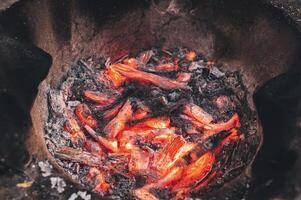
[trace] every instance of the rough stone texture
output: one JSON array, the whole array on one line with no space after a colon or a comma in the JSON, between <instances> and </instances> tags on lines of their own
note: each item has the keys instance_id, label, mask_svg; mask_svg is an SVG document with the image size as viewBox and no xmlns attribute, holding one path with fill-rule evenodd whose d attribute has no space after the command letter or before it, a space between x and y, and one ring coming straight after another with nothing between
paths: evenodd
<instances>
[{"instance_id":1,"label":"rough stone texture","mask_svg":"<svg viewBox=\"0 0 301 200\"><path fill-rule=\"evenodd\" d=\"M292 23L296 23L298 30L300 30L301 28L301 1L299 0L266 0L267 2L268 3L277 8L280 10L282 10L283 14L287 16L289 20L291 20Z\"/></svg>"},{"instance_id":2,"label":"rough stone texture","mask_svg":"<svg viewBox=\"0 0 301 200\"><path fill-rule=\"evenodd\" d=\"M2 11L7 9L15 3L19 1L20 0L2 0L0 3L0 11Z\"/></svg>"},{"instance_id":3,"label":"rough stone texture","mask_svg":"<svg viewBox=\"0 0 301 200\"><path fill-rule=\"evenodd\" d=\"M133 7L128 8L129 12L117 12L112 9L113 14L106 17L100 14L105 11L98 7L92 8L93 4L87 5L80 1L74 1L62 4L48 0L24 4L24 12L28 14L29 33L34 36L32 42L53 56L53 66L50 73L55 73L66 68L71 63L80 57L96 54L115 59L128 53L160 43L166 48L174 45L185 46L203 53L207 57L213 57L229 63L229 66L239 67L245 76L245 81L249 89L253 91L267 80L283 72L288 70L288 66L292 65L295 59L299 43L294 31L289 29L283 20L273 22L273 16L262 14L266 9L256 4L235 2L240 7L250 10L245 14L236 9L231 10L232 4L227 7L214 1L207 3L199 3L195 9L175 9L176 5L167 5L160 3L155 6L144 5L140 2L132 3ZM241 21L234 19L234 15L241 16ZM272 49L274 55L264 56ZM116 7L122 10L126 3ZM57 7L61 7L57 12L52 11ZM245 23L245 27L240 26ZM249 30L250 34L246 35Z\"/></svg>"}]
</instances>

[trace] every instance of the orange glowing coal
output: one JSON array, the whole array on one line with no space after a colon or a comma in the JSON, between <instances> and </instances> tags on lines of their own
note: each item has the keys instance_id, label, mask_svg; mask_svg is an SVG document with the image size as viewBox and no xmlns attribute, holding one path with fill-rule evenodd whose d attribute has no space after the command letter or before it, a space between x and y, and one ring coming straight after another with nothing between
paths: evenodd
<instances>
[{"instance_id":1,"label":"orange glowing coal","mask_svg":"<svg viewBox=\"0 0 301 200\"><path fill-rule=\"evenodd\" d=\"M127 58L118 63L111 64L98 76L102 76L98 80L107 79L111 84L111 90L118 91L118 95L113 95L109 92L98 90L84 90L81 97L84 102L77 105L74 110L74 114L68 115L64 128L76 142L80 140L84 143L83 150L74 149L70 147L62 147L57 150L56 154L62 159L75 161L90 167L87 177L88 182L94 187L94 191L104 195L113 187L108 177L114 173L120 173L127 177L143 176L145 178L144 185L137 188L132 192L134 196L142 200L157 200L158 196L152 193L152 189L168 189L174 198L179 199L189 197L191 192L195 192L207 186L214 177L221 173L214 167L224 146L239 140L240 116L236 113L232 113L228 120L218 121L207 111L195 102L187 100L177 105L176 109L166 106L171 110L161 113L155 113L143 99L138 101L129 94L123 95L126 85L131 82L146 88L153 87L163 91L184 91L188 94L193 91L189 84L193 72L183 71L177 59L170 58L152 65L150 70L144 70L143 66L152 59L153 53L147 52L136 58ZM187 134L192 134L196 139L189 140L180 134L182 130L171 119L172 115L178 116L181 120L185 120L193 132ZM197 53L189 50L184 57L188 63L197 60ZM224 106L227 96L221 96L217 102L219 106ZM91 107L103 109L100 116L94 114ZM163 76L162 73L172 73L176 76ZM156 149L149 147L156 144ZM162 105L165 99L162 97Z\"/></svg>"}]
</instances>

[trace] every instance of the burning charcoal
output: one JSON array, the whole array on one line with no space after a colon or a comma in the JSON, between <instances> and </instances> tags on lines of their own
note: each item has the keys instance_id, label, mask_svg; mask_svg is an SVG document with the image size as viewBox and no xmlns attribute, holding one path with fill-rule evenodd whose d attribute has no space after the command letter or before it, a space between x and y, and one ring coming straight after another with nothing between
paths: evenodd
<instances>
[{"instance_id":1,"label":"burning charcoal","mask_svg":"<svg viewBox=\"0 0 301 200\"><path fill-rule=\"evenodd\" d=\"M68 118L65 123L64 126L64 130L70 134L70 137L73 143L74 142L76 144L82 143L81 142L86 140L86 138L79 125L76 120L72 118Z\"/></svg>"},{"instance_id":2,"label":"burning charcoal","mask_svg":"<svg viewBox=\"0 0 301 200\"><path fill-rule=\"evenodd\" d=\"M148 152L144 150L136 149L138 150L132 150L131 153L131 158L129 162L129 167L128 167L130 171L138 173L142 172L142 173L148 169L148 167L150 160L150 156Z\"/></svg>"},{"instance_id":3,"label":"burning charcoal","mask_svg":"<svg viewBox=\"0 0 301 200\"><path fill-rule=\"evenodd\" d=\"M107 105L113 103L116 99L113 98L115 97L111 97L104 93L90 91L86 91L85 90L84 95L87 99L95 102L101 105Z\"/></svg>"},{"instance_id":4,"label":"burning charcoal","mask_svg":"<svg viewBox=\"0 0 301 200\"><path fill-rule=\"evenodd\" d=\"M85 125L87 125L93 128L97 127L97 122L96 120L92 115L91 111L86 104L80 104L76 107L75 111L76 115L81 122L82 123Z\"/></svg>"},{"instance_id":5,"label":"burning charcoal","mask_svg":"<svg viewBox=\"0 0 301 200\"><path fill-rule=\"evenodd\" d=\"M110 138L115 138L119 132L123 130L124 129L126 124L130 119L132 116L132 108L130 100L127 100L120 110L116 117L107 124L104 128L104 133Z\"/></svg>"},{"instance_id":6,"label":"burning charcoal","mask_svg":"<svg viewBox=\"0 0 301 200\"><path fill-rule=\"evenodd\" d=\"M188 82L189 81L191 77L191 73L180 73L178 74L176 79L178 80L176 81L184 82Z\"/></svg>"},{"instance_id":7,"label":"burning charcoal","mask_svg":"<svg viewBox=\"0 0 301 200\"><path fill-rule=\"evenodd\" d=\"M137 57L125 55L113 64L108 58L106 62L96 63L93 59L86 59L70 69L56 87L48 86L45 97L47 118L42 118L44 127L40 130L44 137L48 148L47 155L52 156L56 166L67 175L87 189L92 190L104 198L113 199L139 199L143 200L176 199L190 198L194 195L202 197L202 191L209 190L212 194L237 178L242 173L246 174L248 167L251 163L258 149L259 143L256 114L251 108L246 100L247 92L241 80L238 72L224 72L213 61L207 61L195 51L183 48L161 50L154 49L140 53ZM92 197L78 192L71 195L70 200L81 196L84 200ZM53 179L53 187L60 187L60 192L62 184L58 179ZM49 170L46 165L41 164L41 169L47 176ZM246 139L254 136L252 142Z\"/></svg>"},{"instance_id":8,"label":"burning charcoal","mask_svg":"<svg viewBox=\"0 0 301 200\"><path fill-rule=\"evenodd\" d=\"M192 51L190 51L186 53L185 57L188 61L192 61L196 60L197 56L196 52Z\"/></svg>"},{"instance_id":9,"label":"burning charcoal","mask_svg":"<svg viewBox=\"0 0 301 200\"><path fill-rule=\"evenodd\" d=\"M94 189L92 189L96 192L103 193L107 192L110 187L110 186L106 181L106 176L105 172L98 170L100 169L95 168L91 168L88 175L88 180L94 185Z\"/></svg>"},{"instance_id":10,"label":"burning charcoal","mask_svg":"<svg viewBox=\"0 0 301 200\"><path fill-rule=\"evenodd\" d=\"M110 151L114 152L118 152L118 142L116 140L112 139L107 139L98 135L92 128L86 125L85 128L90 135L97 141Z\"/></svg>"},{"instance_id":11,"label":"burning charcoal","mask_svg":"<svg viewBox=\"0 0 301 200\"><path fill-rule=\"evenodd\" d=\"M108 120L110 120L116 116L122 107L123 105L123 103L120 103L118 104L114 107L109 110L108 110L104 112L103 113L102 115L103 119L107 121Z\"/></svg>"},{"instance_id":12,"label":"burning charcoal","mask_svg":"<svg viewBox=\"0 0 301 200\"><path fill-rule=\"evenodd\" d=\"M214 124L212 123L204 126L205 131L212 132L213 134L216 133L220 132L224 130L229 130L233 128L236 128L240 126L240 122L238 114L234 114L227 122L218 123Z\"/></svg>"},{"instance_id":13,"label":"burning charcoal","mask_svg":"<svg viewBox=\"0 0 301 200\"><path fill-rule=\"evenodd\" d=\"M130 79L144 82L148 82L164 89L188 89L190 88L183 83L177 82L178 81L168 79L164 77L159 76L154 74L148 73L131 68L126 65L124 65L118 64L120 65L116 65L114 69L121 74Z\"/></svg>"},{"instance_id":14,"label":"burning charcoal","mask_svg":"<svg viewBox=\"0 0 301 200\"><path fill-rule=\"evenodd\" d=\"M194 104L188 104L184 106L184 108L183 112L189 116L194 118L195 119L199 122L205 125L208 124L210 124L213 120L212 116L205 111L200 107Z\"/></svg>"},{"instance_id":15,"label":"burning charcoal","mask_svg":"<svg viewBox=\"0 0 301 200\"><path fill-rule=\"evenodd\" d=\"M215 155L210 152L207 153L203 155L193 163L187 166L183 175L183 177L180 182L176 184L173 188L175 190L182 190L188 187L190 187L194 184L197 184L197 182L202 182L202 181L210 172L214 163L215 157L213 156Z\"/></svg>"},{"instance_id":16,"label":"burning charcoal","mask_svg":"<svg viewBox=\"0 0 301 200\"><path fill-rule=\"evenodd\" d=\"M139 59L140 62L146 64L147 64L153 55L155 54L154 51L150 50L142 53L141 54L138 59Z\"/></svg>"},{"instance_id":17,"label":"burning charcoal","mask_svg":"<svg viewBox=\"0 0 301 200\"><path fill-rule=\"evenodd\" d=\"M128 58L122 61L123 63L124 64L125 64L131 67L136 68L138 67L139 61L137 59L133 58Z\"/></svg>"},{"instance_id":18,"label":"burning charcoal","mask_svg":"<svg viewBox=\"0 0 301 200\"><path fill-rule=\"evenodd\" d=\"M225 110L223 109L228 110L233 109L235 106L227 96L222 95L222 96L217 97L214 102L215 103L217 108L221 109Z\"/></svg>"},{"instance_id":19,"label":"burning charcoal","mask_svg":"<svg viewBox=\"0 0 301 200\"><path fill-rule=\"evenodd\" d=\"M178 70L178 66L170 63L165 64L157 65L155 68L155 70L160 71L174 71Z\"/></svg>"},{"instance_id":20,"label":"burning charcoal","mask_svg":"<svg viewBox=\"0 0 301 200\"><path fill-rule=\"evenodd\" d=\"M108 67L107 74L110 78L110 79L115 87L117 88L121 86L124 82L126 79L126 77L125 77L114 68L114 65L111 65Z\"/></svg>"},{"instance_id":21,"label":"burning charcoal","mask_svg":"<svg viewBox=\"0 0 301 200\"><path fill-rule=\"evenodd\" d=\"M155 159L154 162L154 166L160 173L165 174L166 170L167 170L174 165L178 158L175 156L180 152L181 152L182 147L185 145L185 140L181 137L177 136L179 137L176 138L170 143L165 146ZM189 147L187 151L187 148L185 152L189 151ZM190 145L190 148L192 148L192 145Z\"/></svg>"},{"instance_id":22,"label":"burning charcoal","mask_svg":"<svg viewBox=\"0 0 301 200\"><path fill-rule=\"evenodd\" d=\"M103 155L104 152L103 151L99 144L96 142L91 141L87 140L84 145L85 149L90 152L90 153L94 155L99 156Z\"/></svg>"},{"instance_id":23,"label":"burning charcoal","mask_svg":"<svg viewBox=\"0 0 301 200\"><path fill-rule=\"evenodd\" d=\"M134 126L137 127L141 127L145 126L147 127L159 129L168 128L170 127L170 119L168 117L164 116L161 117L153 118L146 119L146 120L139 123Z\"/></svg>"},{"instance_id":24,"label":"burning charcoal","mask_svg":"<svg viewBox=\"0 0 301 200\"><path fill-rule=\"evenodd\" d=\"M148 109L145 105L143 108L138 108L133 115L132 119L135 120L140 120L147 117L148 116L150 112L149 107Z\"/></svg>"}]
</instances>

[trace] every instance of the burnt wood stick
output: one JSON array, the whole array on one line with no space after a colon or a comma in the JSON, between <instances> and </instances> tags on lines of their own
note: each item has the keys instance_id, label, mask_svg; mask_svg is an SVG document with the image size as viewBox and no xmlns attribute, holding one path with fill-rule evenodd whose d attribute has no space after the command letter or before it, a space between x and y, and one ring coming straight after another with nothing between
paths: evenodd
<instances>
[{"instance_id":1,"label":"burnt wood stick","mask_svg":"<svg viewBox=\"0 0 301 200\"><path fill-rule=\"evenodd\" d=\"M126 77L130 79L141 81L145 81L157 86L163 89L181 89L190 90L191 88L185 84L180 82L163 77L150 73L131 68L126 65L120 64L116 65L114 65L114 69L121 74Z\"/></svg>"},{"instance_id":2,"label":"burnt wood stick","mask_svg":"<svg viewBox=\"0 0 301 200\"><path fill-rule=\"evenodd\" d=\"M90 127L86 125L83 127L86 129L90 136L94 137L92 138L94 139L98 142L100 142L99 137L94 130Z\"/></svg>"},{"instance_id":3,"label":"burnt wood stick","mask_svg":"<svg viewBox=\"0 0 301 200\"><path fill-rule=\"evenodd\" d=\"M219 133L211 136L204 141L203 141L199 143L185 156L184 155L184 160L188 162L189 164L191 155L195 153L197 156L198 157L202 156L204 154L209 151L213 149L224 139L231 134L230 133L229 131L223 131Z\"/></svg>"},{"instance_id":4,"label":"burnt wood stick","mask_svg":"<svg viewBox=\"0 0 301 200\"><path fill-rule=\"evenodd\" d=\"M55 154L55 155L61 159L66 160L68 160L91 166L95 166L95 167L99 166L103 166L104 163L102 158L94 156L94 155L88 152L72 148L68 147L62 147L56 151Z\"/></svg>"}]
</instances>

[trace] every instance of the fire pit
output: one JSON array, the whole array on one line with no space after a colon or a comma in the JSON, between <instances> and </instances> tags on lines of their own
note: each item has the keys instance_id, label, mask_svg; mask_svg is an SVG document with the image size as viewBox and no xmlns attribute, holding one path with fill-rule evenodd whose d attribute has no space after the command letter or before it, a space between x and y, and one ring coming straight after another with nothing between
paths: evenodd
<instances>
[{"instance_id":1,"label":"fire pit","mask_svg":"<svg viewBox=\"0 0 301 200\"><path fill-rule=\"evenodd\" d=\"M181 48L177 48L173 50L162 50L154 49L140 53L136 58L130 57L123 58L116 62L111 64L109 58L104 62L100 59L89 59L81 60L62 76L61 83L58 87L52 87L44 84L39 90L45 94L38 107L42 107L42 118L43 130L36 130L38 134L43 134L50 157L54 156L55 163L77 182L104 196L132 199L137 198L146 200L151 199L197 197L208 197L243 173L247 175L248 171L261 142L261 130L258 123L256 112L251 110L247 100L248 94L238 72L222 72L212 61L208 61L201 55L197 55L196 52Z\"/></svg>"},{"instance_id":2,"label":"fire pit","mask_svg":"<svg viewBox=\"0 0 301 200\"><path fill-rule=\"evenodd\" d=\"M280 100L281 110L290 110L289 106L297 107L298 97L294 95L278 100L278 95L297 87L300 47L298 26L288 21L280 11L262 1L209 1L179 0L91 1L77 0L65 2L57 1L24 1L20 0L8 9L6 3L0 16L0 24L3 28L5 49L13 49L25 57L0 53L0 60L5 69L0 82L5 94L10 94L9 99L17 97L18 101L11 101L15 106L11 115L12 120L19 115L15 108L21 107L26 114L24 120L31 129L26 137L19 137L23 145L25 138L32 165L38 165L36 159L49 161L61 176L90 192L94 191L98 197L118 199L179 199L188 197L210 199L245 199L251 183L251 197L258 200L261 190L275 184L279 186L264 195L275 195L282 184L289 185L294 178L285 179L289 166L294 166L294 153L290 153L292 137L283 136L286 128L295 121L278 111ZM40 188L33 194L43 199L50 194L40 187L38 178L33 178L33 189ZM51 64L50 72L40 85L32 108L31 103L37 83L36 79L42 80ZM18 69L23 58L25 65L33 67L18 73L10 69ZM39 47L39 51L32 50L22 43L33 44ZM62 200L70 197L72 193L63 193ZM287 78L274 78L285 72ZM272 169L280 162L282 168ZM4 143L3 149L13 148ZM35 70L35 66L41 66L40 70ZM261 146L264 137L262 150L257 153ZM275 152L275 146L279 147L279 151ZM20 187L29 186L21 183Z\"/></svg>"}]
</instances>

